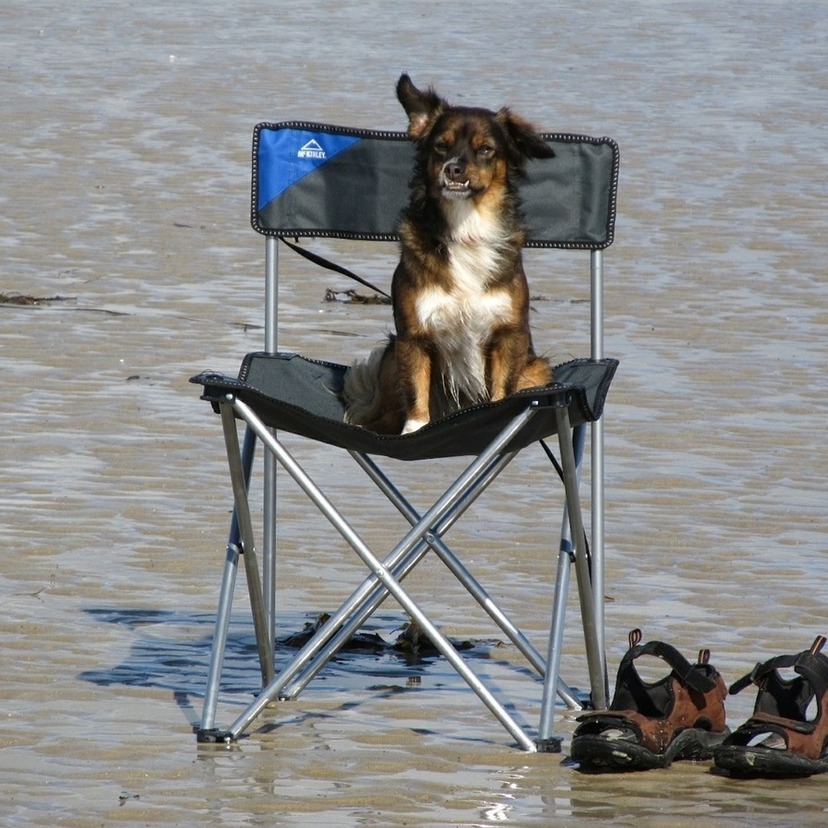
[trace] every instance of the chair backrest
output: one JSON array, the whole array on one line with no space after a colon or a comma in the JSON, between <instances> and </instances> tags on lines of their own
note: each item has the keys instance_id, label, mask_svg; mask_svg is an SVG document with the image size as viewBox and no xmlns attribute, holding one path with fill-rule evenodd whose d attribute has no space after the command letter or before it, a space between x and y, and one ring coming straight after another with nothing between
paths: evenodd
<instances>
[{"instance_id":1,"label":"chair backrest","mask_svg":"<svg viewBox=\"0 0 828 828\"><path fill-rule=\"evenodd\" d=\"M320 237L395 242L401 209L407 204L414 163L414 147L404 132L357 129L297 121L258 124L254 129L251 219L254 230L266 236L265 331L264 351L277 352L278 308L278 238ZM568 134L543 133L555 152L554 158L530 161L520 191L523 212L527 225L527 246L590 250L591 359L603 359L603 250L613 243L619 166L619 146L611 139Z\"/></svg>"},{"instance_id":2,"label":"chair backrest","mask_svg":"<svg viewBox=\"0 0 828 828\"><path fill-rule=\"evenodd\" d=\"M407 204L414 161L414 147L405 133L355 129L302 122L257 124L254 134L253 159L252 225L263 235L283 237L325 237L393 241L397 239L397 224L402 208ZM555 151L555 158L530 161L520 193L528 234L527 246L600 250L613 242L618 171L618 147L612 139L562 134L543 134Z\"/></svg>"}]
</instances>

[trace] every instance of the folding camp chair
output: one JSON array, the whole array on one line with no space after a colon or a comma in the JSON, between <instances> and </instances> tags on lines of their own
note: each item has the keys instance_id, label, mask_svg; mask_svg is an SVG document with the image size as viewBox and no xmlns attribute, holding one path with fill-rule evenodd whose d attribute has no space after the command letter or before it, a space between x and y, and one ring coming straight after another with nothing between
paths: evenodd
<instances>
[{"instance_id":1,"label":"folding camp chair","mask_svg":"<svg viewBox=\"0 0 828 828\"><path fill-rule=\"evenodd\" d=\"M295 697L391 594L524 750L560 750L560 739L552 733L556 694L572 708L607 705L603 622L603 442L601 414L617 362L602 355L602 251L613 242L619 152L612 139L556 134L544 135L556 151L553 159L531 162L521 191L529 234L528 246L589 251L591 295L591 354L555 367L555 381L545 388L522 391L498 402L471 406L404 436L383 436L345 422L341 393L346 367L277 350L278 240L312 237L395 242L397 217L408 199L414 149L405 134L291 122L258 124L253 136L252 224L266 238L264 351L245 355L237 378L205 372L191 380L203 386L203 397L221 414L235 505L227 549L202 718L197 734L200 742L234 742L272 701ZM543 656L511 621L443 540L450 527L522 449L557 434L565 504L547 651ZM371 571L360 586L278 673L275 668L275 476L277 464L295 481ZM428 551L434 551L538 672L540 723L534 739L484 684L401 584ZM280 429L347 451L412 527L384 556L375 554L278 438ZM264 688L228 729L217 728L215 720L239 557L244 563ZM419 514L380 468L375 456L412 461L471 455L470 464L429 509ZM559 670L571 566L575 567L590 686L589 699L561 681ZM259 569L248 493L257 441L264 448L262 575ZM587 541L579 497L579 472L588 427L591 431L591 550ZM244 442L240 446L237 421L246 423Z\"/></svg>"}]
</instances>

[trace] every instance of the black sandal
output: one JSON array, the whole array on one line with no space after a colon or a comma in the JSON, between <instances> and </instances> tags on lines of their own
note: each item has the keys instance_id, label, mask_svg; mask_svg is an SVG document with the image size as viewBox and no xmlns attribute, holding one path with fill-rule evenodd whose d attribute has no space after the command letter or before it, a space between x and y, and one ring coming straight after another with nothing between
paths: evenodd
<instances>
[{"instance_id":1,"label":"black sandal","mask_svg":"<svg viewBox=\"0 0 828 828\"><path fill-rule=\"evenodd\" d=\"M626 771L668 767L674 760L711 758L714 749L729 733L725 725L724 701L727 691L721 676L709 663L709 650L701 650L697 664L693 665L672 646L656 641L641 645L642 632L636 628L629 635L630 648L620 663L613 701L608 710L591 712L577 718L580 723L574 734L570 754L584 769ZM634 661L641 655L659 656L673 669L668 676L652 684L644 683L635 668Z\"/></svg>"},{"instance_id":2,"label":"black sandal","mask_svg":"<svg viewBox=\"0 0 828 828\"><path fill-rule=\"evenodd\" d=\"M810 649L795 655L783 655L758 664L752 672L733 684L729 692L734 695L753 683L759 687L753 715L731 735L724 742L713 754L716 767L738 776L808 776L828 771L828 657L820 653L826 642L825 636L817 636ZM783 678L777 671L791 667L799 676L789 679ZM816 702L816 716L808 719L808 707Z\"/></svg>"}]
</instances>

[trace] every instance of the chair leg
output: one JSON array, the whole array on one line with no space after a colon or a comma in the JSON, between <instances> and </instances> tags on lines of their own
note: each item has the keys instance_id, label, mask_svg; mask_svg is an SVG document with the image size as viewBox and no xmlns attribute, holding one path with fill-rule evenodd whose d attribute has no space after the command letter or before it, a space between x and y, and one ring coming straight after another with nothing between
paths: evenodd
<instances>
[{"instance_id":1,"label":"chair leg","mask_svg":"<svg viewBox=\"0 0 828 828\"><path fill-rule=\"evenodd\" d=\"M209 741L204 737L215 729L215 720L221 676L226 646L233 596L238 568L239 550L237 542L233 541L231 531L231 539L228 543L213 638L201 720L197 733L199 741Z\"/></svg>"},{"instance_id":2,"label":"chair leg","mask_svg":"<svg viewBox=\"0 0 828 828\"><path fill-rule=\"evenodd\" d=\"M557 411L559 444L570 527L575 547L575 566L593 706L598 709L607 707L607 686L605 657L601 644L603 637L597 626L598 619L604 617L595 610L596 602L604 599L594 594L580 504L578 477L574 452L570 437L571 431L567 407L559 407Z\"/></svg>"},{"instance_id":3,"label":"chair leg","mask_svg":"<svg viewBox=\"0 0 828 828\"><path fill-rule=\"evenodd\" d=\"M220 683L227 640L240 553L240 532L236 509L234 508L226 551L225 563L221 585L206 685L202 716L198 732L200 739L214 729ZM255 433L247 428L242 451L242 470L246 490L249 486L250 478L255 451L256 440Z\"/></svg>"},{"instance_id":4,"label":"chair leg","mask_svg":"<svg viewBox=\"0 0 828 828\"><path fill-rule=\"evenodd\" d=\"M250 468L245 468L244 459L239 446L238 433L232 406L229 402L220 404L221 415L235 505L235 520L237 521L240 538L239 547L243 557L263 682L264 686L274 677L274 648L267 617L254 540L254 536L248 498L249 474Z\"/></svg>"},{"instance_id":5,"label":"chair leg","mask_svg":"<svg viewBox=\"0 0 828 828\"><path fill-rule=\"evenodd\" d=\"M570 580L570 568L576 558L572 544L568 507L565 505L561 529L556 579L548 644L547 665L542 701L538 742L540 750L547 752L559 752L561 743L561 738L553 736L553 729L555 706L555 687L560 684L560 666ZM586 426L582 425L575 428L572 435L573 452L576 468L580 471L584 450ZM572 709L581 709L584 705L570 693L570 699L564 699Z\"/></svg>"},{"instance_id":6,"label":"chair leg","mask_svg":"<svg viewBox=\"0 0 828 828\"><path fill-rule=\"evenodd\" d=\"M571 550L566 548L566 543L562 540L559 554L547 656L547 671L545 675L538 735L539 752L560 752L562 738L553 734L555 711L556 686L560 681L560 666L562 637L566 614L567 599L570 581L570 568L573 562ZM574 710L582 706L574 698Z\"/></svg>"}]
</instances>

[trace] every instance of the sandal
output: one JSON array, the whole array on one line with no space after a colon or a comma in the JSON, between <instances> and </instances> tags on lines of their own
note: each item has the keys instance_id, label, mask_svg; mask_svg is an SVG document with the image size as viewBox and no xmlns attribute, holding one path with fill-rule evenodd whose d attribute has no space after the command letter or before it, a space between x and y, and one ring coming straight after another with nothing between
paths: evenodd
<instances>
[{"instance_id":1,"label":"sandal","mask_svg":"<svg viewBox=\"0 0 828 828\"><path fill-rule=\"evenodd\" d=\"M752 672L733 684L729 693L736 694L752 683L759 687L753 715L730 735L714 754L715 766L738 776L808 776L828 771L828 657L820 653L827 639L819 635L810 649L795 655L783 655L756 665ZM799 675L790 679L783 678L778 670L791 667ZM809 705L816 703L816 715L809 718Z\"/></svg>"},{"instance_id":2,"label":"sandal","mask_svg":"<svg viewBox=\"0 0 828 828\"><path fill-rule=\"evenodd\" d=\"M641 645L642 632L636 628L629 635L630 647L619 667L614 697L608 710L590 712L578 718L579 724L574 734L570 754L585 769L628 771L668 767L673 760L711 758L714 749L730 733L725 725L724 701L727 691L721 676L709 663L709 650L701 650L697 664L693 665L672 646L656 641ZM643 655L659 656L672 668L669 675L652 684L643 681L634 667L634 660Z\"/></svg>"}]
</instances>

